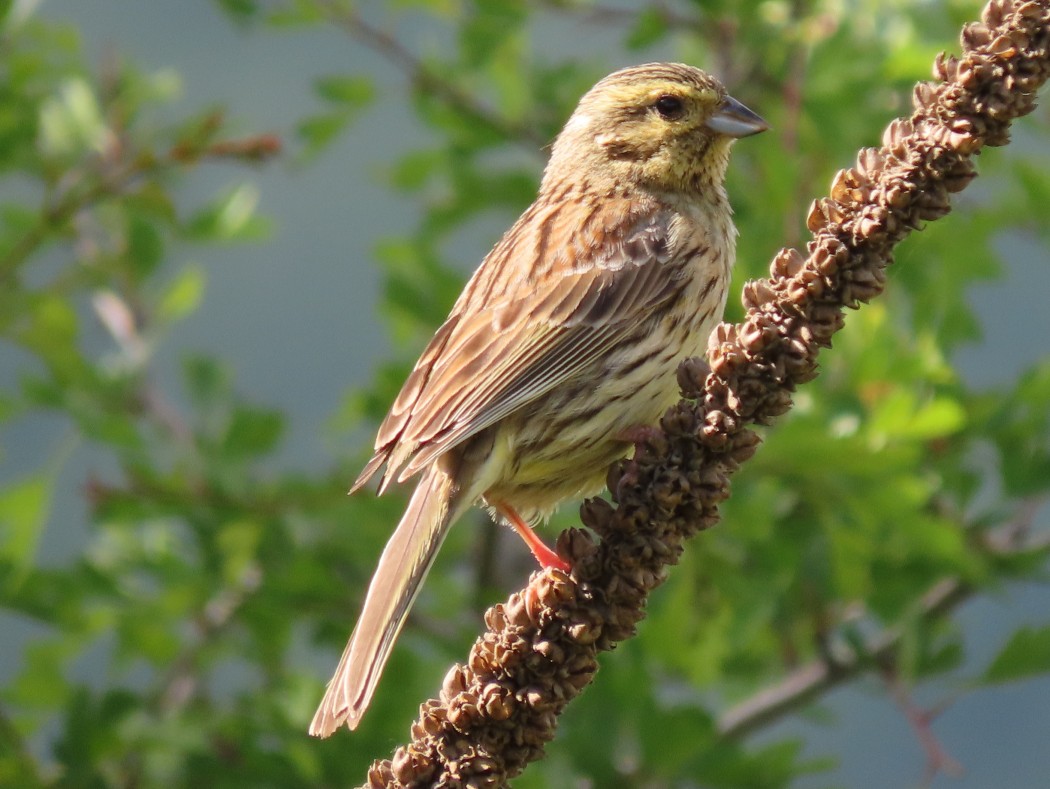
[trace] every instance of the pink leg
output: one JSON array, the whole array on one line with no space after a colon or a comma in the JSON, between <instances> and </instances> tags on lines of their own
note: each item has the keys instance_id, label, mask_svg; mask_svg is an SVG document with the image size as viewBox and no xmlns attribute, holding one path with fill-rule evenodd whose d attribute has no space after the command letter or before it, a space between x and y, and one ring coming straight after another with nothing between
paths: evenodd
<instances>
[{"instance_id":1,"label":"pink leg","mask_svg":"<svg viewBox=\"0 0 1050 789\"><path fill-rule=\"evenodd\" d=\"M501 514L524 541L542 568L553 568L561 570L568 574L571 570L571 566L557 555L552 549L548 547L527 523L506 502L492 502L493 507Z\"/></svg>"}]
</instances>

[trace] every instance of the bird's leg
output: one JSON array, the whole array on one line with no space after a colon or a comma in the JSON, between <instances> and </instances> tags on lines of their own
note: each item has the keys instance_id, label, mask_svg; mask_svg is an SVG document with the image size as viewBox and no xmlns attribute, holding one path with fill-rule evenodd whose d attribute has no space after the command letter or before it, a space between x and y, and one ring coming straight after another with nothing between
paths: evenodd
<instances>
[{"instance_id":1,"label":"bird's leg","mask_svg":"<svg viewBox=\"0 0 1050 789\"><path fill-rule=\"evenodd\" d=\"M500 513L524 541L542 568L553 568L558 569L568 574L571 570L570 564L563 560L551 549L543 541L527 523L518 515L516 511L503 501L492 502L493 507Z\"/></svg>"}]
</instances>

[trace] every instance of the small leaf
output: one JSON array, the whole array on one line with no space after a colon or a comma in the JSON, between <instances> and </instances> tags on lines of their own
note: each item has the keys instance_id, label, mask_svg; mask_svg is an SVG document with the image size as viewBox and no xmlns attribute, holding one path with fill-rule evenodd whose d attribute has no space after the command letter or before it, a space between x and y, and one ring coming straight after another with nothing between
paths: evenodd
<instances>
[{"instance_id":1,"label":"small leaf","mask_svg":"<svg viewBox=\"0 0 1050 789\"><path fill-rule=\"evenodd\" d=\"M258 13L258 4L257 0L218 0L219 7L234 21L243 23L251 21Z\"/></svg>"},{"instance_id":2,"label":"small leaf","mask_svg":"<svg viewBox=\"0 0 1050 789\"><path fill-rule=\"evenodd\" d=\"M71 78L63 84L57 95L45 100L40 111L40 144L46 152L54 154L76 154L89 151L100 152L104 147L107 131L98 102L90 85L81 78Z\"/></svg>"},{"instance_id":3,"label":"small leaf","mask_svg":"<svg viewBox=\"0 0 1050 789\"><path fill-rule=\"evenodd\" d=\"M986 671L982 679L984 683L991 684L1025 679L1050 672L1050 626L1040 628L1022 628L1015 633Z\"/></svg>"},{"instance_id":4,"label":"small leaf","mask_svg":"<svg viewBox=\"0 0 1050 789\"><path fill-rule=\"evenodd\" d=\"M176 321L195 311L199 305L205 286L205 271L199 266L186 266L174 279L168 286L158 305L158 315L161 320L171 322Z\"/></svg>"},{"instance_id":5,"label":"small leaf","mask_svg":"<svg viewBox=\"0 0 1050 789\"><path fill-rule=\"evenodd\" d=\"M131 214L128 220L127 236L128 260L136 276L140 278L145 278L154 271L162 259L164 251L164 240L156 225L139 215Z\"/></svg>"},{"instance_id":6,"label":"small leaf","mask_svg":"<svg viewBox=\"0 0 1050 789\"><path fill-rule=\"evenodd\" d=\"M328 76L317 79L315 83L315 89L321 97L331 102L357 108L366 106L374 100L375 94L375 89L371 80L363 77L337 76Z\"/></svg>"},{"instance_id":7,"label":"small leaf","mask_svg":"<svg viewBox=\"0 0 1050 789\"><path fill-rule=\"evenodd\" d=\"M245 183L238 186L224 196L190 219L187 228L189 236L204 240L241 240L258 237L264 229L264 225L256 218L254 213L259 201L259 189L253 184Z\"/></svg>"},{"instance_id":8,"label":"small leaf","mask_svg":"<svg viewBox=\"0 0 1050 789\"><path fill-rule=\"evenodd\" d=\"M158 611L147 607L126 612L119 620L116 628L118 639L119 655L127 660L144 659L157 666L169 666L179 651L181 641L171 625L171 620Z\"/></svg>"},{"instance_id":9,"label":"small leaf","mask_svg":"<svg viewBox=\"0 0 1050 789\"><path fill-rule=\"evenodd\" d=\"M431 150L421 150L412 152L402 157L393 167L390 171L390 182L397 189L409 192L417 190L424 186L434 175L446 160L443 152Z\"/></svg>"},{"instance_id":10,"label":"small leaf","mask_svg":"<svg viewBox=\"0 0 1050 789\"><path fill-rule=\"evenodd\" d=\"M946 397L936 397L923 401L910 390L901 389L884 396L873 413L871 426L874 433L881 433L898 438L924 440L939 438L958 432L966 424L966 413L959 401Z\"/></svg>"},{"instance_id":11,"label":"small leaf","mask_svg":"<svg viewBox=\"0 0 1050 789\"><path fill-rule=\"evenodd\" d=\"M22 411L21 402L5 393L0 392L0 424L9 420L14 416Z\"/></svg>"},{"instance_id":12,"label":"small leaf","mask_svg":"<svg viewBox=\"0 0 1050 789\"><path fill-rule=\"evenodd\" d=\"M48 638L29 643L22 651L22 671L4 694L14 704L36 709L56 707L63 702L69 691L69 684L65 677L64 667L75 647L69 640L58 638Z\"/></svg>"},{"instance_id":13,"label":"small leaf","mask_svg":"<svg viewBox=\"0 0 1050 789\"><path fill-rule=\"evenodd\" d=\"M187 359L184 363L183 367L188 393L195 404L200 407L207 407L213 405L228 393L230 386L229 374L225 368L212 358L201 356L195 356Z\"/></svg>"},{"instance_id":14,"label":"small leaf","mask_svg":"<svg viewBox=\"0 0 1050 789\"><path fill-rule=\"evenodd\" d=\"M316 4L315 0L297 0L288 6L274 8L267 14L266 21L268 25L278 28L289 28L323 23L326 19L324 10Z\"/></svg>"},{"instance_id":15,"label":"small leaf","mask_svg":"<svg viewBox=\"0 0 1050 789\"><path fill-rule=\"evenodd\" d=\"M32 564L42 529L46 520L51 482L47 476L38 475L28 477L8 485L0 494L0 556L18 570L5 580L5 584L10 585L19 583Z\"/></svg>"},{"instance_id":16,"label":"small leaf","mask_svg":"<svg viewBox=\"0 0 1050 789\"><path fill-rule=\"evenodd\" d=\"M473 5L474 12L461 27L459 41L463 59L470 67L477 67L491 61L502 51L513 50L521 33L522 26L527 14L527 6L519 3L477 3Z\"/></svg>"},{"instance_id":17,"label":"small leaf","mask_svg":"<svg viewBox=\"0 0 1050 789\"><path fill-rule=\"evenodd\" d=\"M1050 202L1050 179L1047 175L1045 167L1037 166L1032 162L1027 160L1023 160L1015 163L1015 172L1019 186L1023 189L1028 202L1032 205L1044 205Z\"/></svg>"},{"instance_id":18,"label":"small leaf","mask_svg":"<svg viewBox=\"0 0 1050 789\"><path fill-rule=\"evenodd\" d=\"M5 235L9 235L13 238L19 238L34 227L40 220L38 212L18 203L9 202L0 205L0 220L4 227Z\"/></svg>"},{"instance_id":19,"label":"small leaf","mask_svg":"<svg viewBox=\"0 0 1050 789\"><path fill-rule=\"evenodd\" d=\"M648 8L639 14L635 25L628 35L625 43L628 49L635 50L646 48L656 43L666 36L668 28L666 20L660 10L656 8Z\"/></svg>"},{"instance_id":20,"label":"small leaf","mask_svg":"<svg viewBox=\"0 0 1050 789\"><path fill-rule=\"evenodd\" d=\"M283 431L284 421L279 411L272 410L241 408L235 411L222 446L226 453L233 456L246 457L261 455L271 451L277 443Z\"/></svg>"},{"instance_id":21,"label":"small leaf","mask_svg":"<svg viewBox=\"0 0 1050 789\"><path fill-rule=\"evenodd\" d=\"M127 193L125 200L125 204L143 217L162 220L168 225L176 219L176 210L170 193L159 183L155 181L148 181L143 183L136 189Z\"/></svg>"},{"instance_id":22,"label":"small leaf","mask_svg":"<svg viewBox=\"0 0 1050 789\"><path fill-rule=\"evenodd\" d=\"M222 526L216 537L216 544L223 556L223 578L228 584L235 585L241 583L245 572L255 562L262 531L260 524L253 520L244 519L228 522Z\"/></svg>"},{"instance_id":23,"label":"small leaf","mask_svg":"<svg viewBox=\"0 0 1050 789\"><path fill-rule=\"evenodd\" d=\"M349 121L348 115L344 112L334 112L309 117L300 122L297 128L298 133L305 143L308 155L312 155L318 152L332 142L337 135L343 130Z\"/></svg>"},{"instance_id":24,"label":"small leaf","mask_svg":"<svg viewBox=\"0 0 1050 789\"><path fill-rule=\"evenodd\" d=\"M113 413L89 411L77 416L77 423L84 435L99 442L126 448L141 448L142 438L135 420L123 412Z\"/></svg>"},{"instance_id":25,"label":"small leaf","mask_svg":"<svg viewBox=\"0 0 1050 789\"><path fill-rule=\"evenodd\" d=\"M63 376L69 376L83 368L83 360L77 347L78 323L76 312L67 300L55 295L47 293L32 297L29 319L18 332L17 339L28 349L37 354L56 371L60 371Z\"/></svg>"}]
</instances>

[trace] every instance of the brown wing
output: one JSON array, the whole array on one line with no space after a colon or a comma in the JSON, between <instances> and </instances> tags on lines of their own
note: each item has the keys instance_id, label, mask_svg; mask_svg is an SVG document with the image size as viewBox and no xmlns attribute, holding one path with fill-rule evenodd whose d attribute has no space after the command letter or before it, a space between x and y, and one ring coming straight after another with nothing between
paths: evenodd
<instances>
[{"instance_id":1,"label":"brown wing","mask_svg":"<svg viewBox=\"0 0 1050 789\"><path fill-rule=\"evenodd\" d=\"M389 464L380 491L395 477L402 482L443 453L571 378L604 354L643 319L678 293L684 284L683 262L670 254L675 214L650 202L606 201L592 211L569 210L566 205L536 204L519 220L483 263L417 363L379 431L375 455L354 484L356 490L385 462Z\"/></svg>"}]
</instances>

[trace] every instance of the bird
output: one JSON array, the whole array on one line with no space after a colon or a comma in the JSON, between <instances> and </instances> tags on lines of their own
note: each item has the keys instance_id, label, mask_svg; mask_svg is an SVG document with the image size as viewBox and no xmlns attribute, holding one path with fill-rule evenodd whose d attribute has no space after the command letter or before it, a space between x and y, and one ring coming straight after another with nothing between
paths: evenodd
<instances>
[{"instance_id":1,"label":"bird","mask_svg":"<svg viewBox=\"0 0 1050 789\"><path fill-rule=\"evenodd\" d=\"M731 96L716 78L693 66L677 63L650 63L621 69L598 81L582 98L553 143L536 198L481 263L414 366L378 431L374 453L349 492L356 492L385 465L377 490L419 478L403 516L383 551L355 627L308 732L326 738L343 725L355 729L372 698L393 645L451 524L477 503L503 519L522 536L542 567L571 572L571 567L537 536L530 526L548 516L562 501L597 494L604 486L609 465L627 456L644 427L653 425L679 397L675 371L681 359L703 355L709 333L722 315L735 256L736 233L724 180L733 141L768 129L766 121Z\"/></svg>"}]
</instances>

